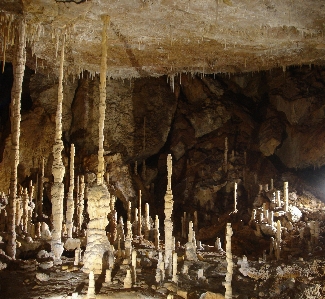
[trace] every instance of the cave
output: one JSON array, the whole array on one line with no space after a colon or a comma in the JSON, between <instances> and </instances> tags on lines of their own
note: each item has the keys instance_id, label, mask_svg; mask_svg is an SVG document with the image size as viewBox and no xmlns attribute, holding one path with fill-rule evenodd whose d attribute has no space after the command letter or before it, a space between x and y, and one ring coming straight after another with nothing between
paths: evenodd
<instances>
[{"instance_id":1,"label":"cave","mask_svg":"<svg viewBox=\"0 0 325 299\"><path fill-rule=\"evenodd\" d=\"M325 4L320 0L304 1L170 0L2 0L0 6L0 298L12 299L107 298L244 299L316 299L325 297L325 89L324 36Z\"/></svg>"}]
</instances>

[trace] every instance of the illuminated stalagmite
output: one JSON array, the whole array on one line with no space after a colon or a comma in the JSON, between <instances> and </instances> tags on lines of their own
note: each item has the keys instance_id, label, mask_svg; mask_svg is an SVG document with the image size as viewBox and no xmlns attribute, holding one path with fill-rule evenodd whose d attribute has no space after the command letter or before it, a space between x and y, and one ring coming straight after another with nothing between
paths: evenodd
<instances>
[{"instance_id":1,"label":"illuminated stalagmite","mask_svg":"<svg viewBox=\"0 0 325 299\"><path fill-rule=\"evenodd\" d=\"M62 43L60 63L59 78L58 95L58 99L56 115L56 120L55 143L53 146L53 156L54 158L52 168L52 173L54 178L54 182L51 189L52 214L53 220L52 242L51 247L52 253L54 257L54 262L58 264L62 263L61 258L63 250L63 245L61 242L61 238L63 215L63 208L64 188L63 179L65 172L65 168L62 161L62 155L61 153L64 147L62 140L62 113L63 91L63 66L64 62L65 40L65 34L63 34L62 39Z\"/></svg>"},{"instance_id":2,"label":"illuminated stalagmite","mask_svg":"<svg viewBox=\"0 0 325 299\"><path fill-rule=\"evenodd\" d=\"M74 163L75 149L73 144L71 144L70 157L70 181L69 190L67 198L67 207L66 216L67 234L68 238L72 238L73 223L74 203L73 193L74 189Z\"/></svg>"},{"instance_id":3,"label":"illuminated stalagmite","mask_svg":"<svg viewBox=\"0 0 325 299\"><path fill-rule=\"evenodd\" d=\"M226 253L227 269L226 278L224 284L226 290L225 293L225 299L231 299L232 297L232 288L231 284L233 271L233 264L231 246L231 237L233 233L231 225L231 223L227 223L226 232Z\"/></svg>"},{"instance_id":4,"label":"illuminated stalagmite","mask_svg":"<svg viewBox=\"0 0 325 299\"><path fill-rule=\"evenodd\" d=\"M107 225L107 216L110 212L110 195L106 185L103 180L104 176L104 151L103 147L104 135L104 127L106 104L106 82L107 60L107 27L109 20L109 16L104 16L103 19L102 44L102 52L100 80L99 129L99 141L98 162L97 185L96 183L89 187L88 192L88 205L89 221L87 231L87 245L84 257L84 265L83 270L86 274L92 271L96 274L100 274L103 269L103 257L105 253L112 249L106 235L105 228Z\"/></svg>"},{"instance_id":5,"label":"illuminated stalagmite","mask_svg":"<svg viewBox=\"0 0 325 299\"><path fill-rule=\"evenodd\" d=\"M173 209L173 197L171 187L172 165L172 157L170 153L167 158L167 180L168 178L166 194L165 194L164 200L165 198L165 206L164 210L165 216L164 224L165 234L165 269L169 268L171 269L172 260L173 246L173 223L171 218Z\"/></svg>"},{"instance_id":6,"label":"illuminated stalagmite","mask_svg":"<svg viewBox=\"0 0 325 299\"><path fill-rule=\"evenodd\" d=\"M15 212L17 192L17 169L19 162L19 149L20 127L21 116L20 113L21 101L22 85L25 67L26 57L26 52L25 48L26 42L25 29L25 23L22 19L19 24L19 30L17 47L16 51L16 55L13 62L14 76L14 80L11 95L11 162L10 187L8 217L8 221L7 225L8 229L8 234L7 253L10 257L15 258L16 252Z\"/></svg>"}]
</instances>

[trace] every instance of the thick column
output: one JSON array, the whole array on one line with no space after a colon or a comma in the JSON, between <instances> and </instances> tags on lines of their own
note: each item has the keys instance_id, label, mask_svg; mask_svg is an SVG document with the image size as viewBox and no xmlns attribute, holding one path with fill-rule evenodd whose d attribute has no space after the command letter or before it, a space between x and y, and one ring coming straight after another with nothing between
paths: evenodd
<instances>
[{"instance_id":1,"label":"thick column","mask_svg":"<svg viewBox=\"0 0 325 299\"><path fill-rule=\"evenodd\" d=\"M107 186L104 182L105 165L104 164L104 150L103 146L104 136L104 128L106 104L106 82L107 60L107 27L109 20L109 16L103 16L102 45L102 52L100 76L100 92L99 115L99 139L98 162L97 184L90 186L88 190L88 205L89 221L87 231L87 244L84 256L84 265L83 270L86 274L92 271L96 274L101 274L102 270L104 253L111 251L111 246L106 235L105 229L107 225L107 217L110 212L110 195L108 191Z\"/></svg>"},{"instance_id":2,"label":"thick column","mask_svg":"<svg viewBox=\"0 0 325 299\"><path fill-rule=\"evenodd\" d=\"M20 127L21 116L20 112L21 108L21 101L22 85L26 60L26 52L25 45L26 47L25 23L22 19L19 24L18 33L18 39L16 51L13 62L14 80L11 95L11 137L10 174L10 184L9 188L10 192L8 202L8 221L7 225L8 231L7 253L11 258L15 258L16 252L16 235L15 228L16 224L15 221L17 190L17 169L19 162L19 149Z\"/></svg>"},{"instance_id":3,"label":"thick column","mask_svg":"<svg viewBox=\"0 0 325 299\"><path fill-rule=\"evenodd\" d=\"M173 244L173 225L171 217L172 216L173 206L173 197L171 187L172 165L172 158L171 154L168 154L167 159L167 190L164 198L165 200L164 212L165 214L164 226L165 232L165 255L164 259L165 263L165 269L171 268L170 267L170 263L172 262Z\"/></svg>"},{"instance_id":4,"label":"thick column","mask_svg":"<svg viewBox=\"0 0 325 299\"><path fill-rule=\"evenodd\" d=\"M64 147L62 140L62 113L63 91L63 67L64 61L65 39L65 34L62 38L62 43L60 63L59 78L58 95L58 99L56 115L56 120L55 143L53 146L53 155L54 159L52 167L52 173L54 178L54 182L51 189L52 214L53 218L53 224L52 239L51 250L54 256L54 263L58 264L62 263L60 258L62 254L63 250L63 245L61 242L61 238L63 215L63 208L64 188L63 179L65 172L65 168L62 161L62 155L61 153Z\"/></svg>"},{"instance_id":5,"label":"thick column","mask_svg":"<svg viewBox=\"0 0 325 299\"><path fill-rule=\"evenodd\" d=\"M74 199L73 195L74 187L74 163L75 149L74 144L71 144L70 155L70 181L69 190L67 198L66 222L67 232L67 234L68 238L72 238L73 223L74 205Z\"/></svg>"}]
</instances>

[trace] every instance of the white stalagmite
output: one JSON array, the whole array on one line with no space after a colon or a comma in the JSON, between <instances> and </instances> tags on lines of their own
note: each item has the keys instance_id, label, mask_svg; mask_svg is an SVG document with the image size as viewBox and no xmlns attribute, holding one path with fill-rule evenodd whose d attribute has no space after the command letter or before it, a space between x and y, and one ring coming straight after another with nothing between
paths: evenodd
<instances>
[{"instance_id":1,"label":"white stalagmite","mask_svg":"<svg viewBox=\"0 0 325 299\"><path fill-rule=\"evenodd\" d=\"M276 196L276 203L277 207L281 207L281 192L278 190L277 189Z\"/></svg>"},{"instance_id":2,"label":"white stalagmite","mask_svg":"<svg viewBox=\"0 0 325 299\"><path fill-rule=\"evenodd\" d=\"M78 217L78 229L80 233L83 221L84 202L85 186L84 179L84 175L80 176L80 191L79 196L77 193L78 199L77 213Z\"/></svg>"},{"instance_id":3,"label":"white stalagmite","mask_svg":"<svg viewBox=\"0 0 325 299\"><path fill-rule=\"evenodd\" d=\"M159 227L159 220L158 215L156 215L155 222L155 248L158 249L159 249L159 240L160 236Z\"/></svg>"},{"instance_id":4,"label":"white stalagmite","mask_svg":"<svg viewBox=\"0 0 325 299\"><path fill-rule=\"evenodd\" d=\"M106 104L106 81L107 59L107 27L109 20L109 16L103 16L102 45L102 53L100 77L100 85L99 124L99 140L98 163L97 184L94 184L88 188L88 205L89 221L87 231L87 244L84 256L84 265L83 270L86 274L92 271L96 274L101 274L102 270L104 254L112 250L105 231L107 224L107 217L110 212L110 195L106 185L103 181L104 175L104 151L103 147L104 135L104 127Z\"/></svg>"},{"instance_id":5,"label":"white stalagmite","mask_svg":"<svg viewBox=\"0 0 325 299\"><path fill-rule=\"evenodd\" d=\"M234 185L234 212L237 212L237 182L235 182Z\"/></svg>"},{"instance_id":6,"label":"white stalagmite","mask_svg":"<svg viewBox=\"0 0 325 299\"><path fill-rule=\"evenodd\" d=\"M131 210L132 205L130 201L128 202L127 217L127 221L130 221L132 224L132 208Z\"/></svg>"},{"instance_id":7,"label":"white stalagmite","mask_svg":"<svg viewBox=\"0 0 325 299\"><path fill-rule=\"evenodd\" d=\"M193 242L194 237L193 228L193 222L191 221L189 221L188 228L189 226L188 233L188 242Z\"/></svg>"},{"instance_id":8,"label":"white stalagmite","mask_svg":"<svg viewBox=\"0 0 325 299\"><path fill-rule=\"evenodd\" d=\"M165 263L165 269L167 269L171 267L170 263L172 262L173 244L173 225L171 217L172 216L173 208L173 197L171 187L172 165L172 158L171 154L168 154L167 159L167 188L166 193L164 198L165 200L165 205L164 209L165 217L164 223L165 235L165 255L164 259Z\"/></svg>"},{"instance_id":9,"label":"white stalagmite","mask_svg":"<svg viewBox=\"0 0 325 299\"><path fill-rule=\"evenodd\" d=\"M23 213L22 218L23 216L22 223L23 231L26 232L28 231L28 208L29 198L27 190L27 188L24 189L23 198Z\"/></svg>"},{"instance_id":10,"label":"white stalagmite","mask_svg":"<svg viewBox=\"0 0 325 299\"><path fill-rule=\"evenodd\" d=\"M284 211L287 212L289 207L288 200L289 195L288 194L288 182L284 182Z\"/></svg>"},{"instance_id":11,"label":"white stalagmite","mask_svg":"<svg viewBox=\"0 0 325 299\"><path fill-rule=\"evenodd\" d=\"M132 249L132 237L133 239L132 230L132 225L130 221L128 219L127 224L127 231L125 241L125 258L128 259L130 258Z\"/></svg>"},{"instance_id":12,"label":"white stalagmite","mask_svg":"<svg viewBox=\"0 0 325 299\"><path fill-rule=\"evenodd\" d=\"M276 253L275 251L276 255L277 260L281 259L280 258L281 246L281 223L279 219L277 222L276 242L276 249L275 247Z\"/></svg>"},{"instance_id":13,"label":"white stalagmite","mask_svg":"<svg viewBox=\"0 0 325 299\"><path fill-rule=\"evenodd\" d=\"M7 230L8 234L7 253L10 257L14 259L16 254L16 234L15 229L16 225L15 220L15 213L17 193L17 169L19 162L19 149L20 129L21 113L20 115L21 105L21 101L22 85L26 60L26 33L25 35L26 26L24 20L21 20L19 24L18 41L15 55L13 61L13 67L14 79L11 94L11 135L10 176L10 184L9 188L10 192L8 200L8 215Z\"/></svg>"},{"instance_id":14,"label":"white stalagmite","mask_svg":"<svg viewBox=\"0 0 325 299\"><path fill-rule=\"evenodd\" d=\"M174 252L173 255L173 265L172 276L172 280L175 284L176 283L178 282L177 271L177 261L178 257L176 252Z\"/></svg>"},{"instance_id":15,"label":"white stalagmite","mask_svg":"<svg viewBox=\"0 0 325 299\"><path fill-rule=\"evenodd\" d=\"M149 205L147 202L145 205L145 226L144 230L145 234L143 235L145 235L145 239L149 240L149 236L151 228L150 223L149 209Z\"/></svg>"},{"instance_id":16,"label":"white stalagmite","mask_svg":"<svg viewBox=\"0 0 325 299\"><path fill-rule=\"evenodd\" d=\"M94 273L91 271L89 274L89 282L87 294L87 298L92 299L92 298L96 298L95 293L95 286Z\"/></svg>"},{"instance_id":17,"label":"white stalagmite","mask_svg":"<svg viewBox=\"0 0 325 299\"><path fill-rule=\"evenodd\" d=\"M226 253L227 269L226 278L224 284L226 290L225 293L225 299L232 299L232 288L231 284L233 271L233 264L231 248L231 237L233 233L231 225L231 223L227 223L226 232Z\"/></svg>"},{"instance_id":18,"label":"white stalagmite","mask_svg":"<svg viewBox=\"0 0 325 299\"><path fill-rule=\"evenodd\" d=\"M61 258L63 250L63 245L61 242L61 238L63 215L64 184L62 183L65 172L65 168L62 161L62 157L61 153L64 147L62 140L62 113L63 91L63 67L64 61L65 39L65 34L63 34L62 39L62 43L59 74L58 99L56 115L56 120L55 143L53 146L53 156L54 158L52 168L52 173L54 178L54 182L51 189L52 214L53 220L53 226L52 237L51 250L54 257L54 263L58 264L62 263Z\"/></svg>"},{"instance_id":19,"label":"white stalagmite","mask_svg":"<svg viewBox=\"0 0 325 299\"><path fill-rule=\"evenodd\" d=\"M68 238L72 238L73 223L74 205L74 199L73 195L74 189L74 163L75 149L74 144L71 144L70 157L70 181L69 190L67 198L66 222L67 230L67 234Z\"/></svg>"}]
</instances>

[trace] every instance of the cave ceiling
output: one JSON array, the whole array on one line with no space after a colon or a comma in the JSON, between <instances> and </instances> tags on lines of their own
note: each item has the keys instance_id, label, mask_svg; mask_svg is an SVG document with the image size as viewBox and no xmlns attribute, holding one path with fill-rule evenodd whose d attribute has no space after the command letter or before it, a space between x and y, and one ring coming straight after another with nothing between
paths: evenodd
<instances>
[{"instance_id":1,"label":"cave ceiling","mask_svg":"<svg viewBox=\"0 0 325 299\"><path fill-rule=\"evenodd\" d=\"M232 73L258 71L279 67L285 69L291 65L313 64L320 65L324 64L325 46L324 34L325 26L325 3L321 0L303 1L281 0L172 0L113 0L77 0L73 1L37 0L24 0L20 1L2 0L0 4L1 40L2 56L5 36L7 40L6 60L11 61L13 48L10 44L12 33L17 20L23 16L26 21L28 46L27 65L33 69L37 68L44 73L58 74L59 62L57 58L63 33L67 38L65 69L66 75L79 75L82 70L88 70L92 75L99 72L101 49L100 45L102 26L101 16L110 15L110 23L108 31L108 75L114 78L130 78L166 75L173 76L183 72L200 73Z\"/></svg>"}]
</instances>

